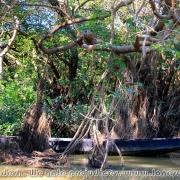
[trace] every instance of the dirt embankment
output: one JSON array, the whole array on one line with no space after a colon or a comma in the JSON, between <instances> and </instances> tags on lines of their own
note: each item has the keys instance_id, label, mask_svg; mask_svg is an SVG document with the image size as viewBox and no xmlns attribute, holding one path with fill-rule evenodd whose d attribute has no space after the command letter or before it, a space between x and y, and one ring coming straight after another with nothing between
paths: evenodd
<instances>
[{"instance_id":1,"label":"dirt embankment","mask_svg":"<svg viewBox=\"0 0 180 180\"><path fill-rule=\"evenodd\" d=\"M31 155L22 151L19 147L18 143L15 141L18 140L14 137L12 137L0 136L0 162L1 164L18 165L22 165L26 163L27 159L31 157Z\"/></svg>"},{"instance_id":2,"label":"dirt embankment","mask_svg":"<svg viewBox=\"0 0 180 180\"><path fill-rule=\"evenodd\" d=\"M34 151L30 154L22 151L19 146L18 141L19 141L17 138L13 137L0 136L0 164L16 165L20 165L32 167L37 168L53 168L57 165L67 164L67 157L65 156L63 156L54 152L51 148L42 152Z\"/></svg>"}]
</instances>

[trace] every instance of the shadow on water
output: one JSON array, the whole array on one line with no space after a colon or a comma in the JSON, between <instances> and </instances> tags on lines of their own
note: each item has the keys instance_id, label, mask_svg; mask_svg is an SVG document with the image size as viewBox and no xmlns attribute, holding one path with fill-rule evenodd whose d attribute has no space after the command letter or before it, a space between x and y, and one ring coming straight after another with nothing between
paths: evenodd
<instances>
[{"instance_id":1,"label":"shadow on water","mask_svg":"<svg viewBox=\"0 0 180 180\"><path fill-rule=\"evenodd\" d=\"M14 179L18 180L22 179L28 180L33 179L40 180L38 179L45 180L71 180L69 179L76 180L81 180L85 179L90 180L149 180L176 180L180 179L180 159L174 156L168 157L134 157L126 156L124 157L125 163L124 167L121 166L121 162L118 156L109 156L109 161L110 167L108 170L102 171L98 169L88 168L84 165L87 163L87 159L85 155L72 155L70 160L72 165L68 168L62 167L52 170L48 169L38 169L26 167L18 166L6 166L4 165L0 166L0 179L3 180Z\"/></svg>"}]
</instances>

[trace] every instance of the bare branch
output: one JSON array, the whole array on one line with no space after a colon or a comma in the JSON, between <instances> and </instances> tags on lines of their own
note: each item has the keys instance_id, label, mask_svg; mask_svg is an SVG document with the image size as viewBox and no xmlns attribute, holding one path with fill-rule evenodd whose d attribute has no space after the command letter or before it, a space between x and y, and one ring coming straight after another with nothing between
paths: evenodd
<instances>
[{"instance_id":1,"label":"bare branch","mask_svg":"<svg viewBox=\"0 0 180 180\"><path fill-rule=\"evenodd\" d=\"M171 19L171 15L163 15L159 13L157 9L154 1L153 0L149 0L149 2L151 6L152 10L154 14L155 15L160 19Z\"/></svg>"},{"instance_id":2,"label":"bare branch","mask_svg":"<svg viewBox=\"0 0 180 180\"><path fill-rule=\"evenodd\" d=\"M115 33L114 28L114 22L115 16L114 9L114 5L116 0L114 0L112 4L111 11L111 33L110 44L113 44L114 36Z\"/></svg>"},{"instance_id":3,"label":"bare branch","mask_svg":"<svg viewBox=\"0 0 180 180\"><path fill-rule=\"evenodd\" d=\"M146 2L146 0L144 0L142 4L138 10L137 11L135 15L136 19L137 18L139 14Z\"/></svg>"},{"instance_id":4,"label":"bare branch","mask_svg":"<svg viewBox=\"0 0 180 180\"><path fill-rule=\"evenodd\" d=\"M72 11L74 11L73 13L75 16L76 11L85 5L87 2L92 1L94 0L86 0L78 6Z\"/></svg>"},{"instance_id":5,"label":"bare branch","mask_svg":"<svg viewBox=\"0 0 180 180\"><path fill-rule=\"evenodd\" d=\"M21 64L17 59L17 58L12 55L8 53L6 53L6 57L7 56L13 60L13 62L14 60L16 64L20 66L25 66Z\"/></svg>"},{"instance_id":6,"label":"bare branch","mask_svg":"<svg viewBox=\"0 0 180 180\"><path fill-rule=\"evenodd\" d=\"M0 54L1 57L5 55L8 51L10 47L14 41L18 31L19 27L19 21L16 16L14 17L15 21L15 26L12 37L11 38L8 42L8 46L7 44L6 48L4 48L2 52Z\"/></svg>"},{"instance_id":7,"label":"bare branch","mask_svg":"<svg viewBox=\"0 0 180 180\"><path fill-rule=\"evenodd\" d=\"M128 5L133 3L135 0L129 0L127 1L121 1L114 9L114 13L116 13L120 8Z\"/></svg>"},{"instance_id":8,"label":"bare branch","mask_svg":"<svg viewBox=\"0 0 180 180\"><path fill-rule=\"evenodd\" d=\"M148 41L153 42L158 42L159 40L148 35L138 34L137 36L140 38L144 38L142 39L147 38Z\"/></svg>"},{"instance_id":9,"label":"bare branch","mask_svg":"<svg viewBox=\"0 0 180 180\"><path fill-rule=\"evenodd\" d=\"M43 43L46 39L51 37L54 33L58 31L58 30L75 23L78 23L91 20L97 19L98 18L91 17L93 16L87 16L89 17L77 18L72 20L68 20L65 22L61 24L56 27L48 34L47 34L39 40L38 44L40 49L45 53L49 54L53 54L54 53L62 50L63 51L68 50L66 49L70 49L78 45L81 45L82 39L82 37L77 39L76 42L73 42L68 45L64 47L60 47L54 48L50 50L49 50L44 47L43 48ZM103 16L99 16L98 19L102 19L107 18L105 17L109 17L106 15L101 15Z\"/></svg>"},{"instance_id":10,"label":"bare branch","mask_svg":"<svg viewBox=\"0 0 180 180\"><path fill-rule=\"evenodd\" d=\"M104 51L111 52L115 54L119 55L132 52L140 52L143 50L140 48L137 50L133 45L127 46L114 46L109 44L99 45L101 44L91 45L83 44L82 47L86 49L87 52L90 52L94 50L99 50ZM147 49L150 49L148 46ZM148 43L149 45L149 42Z\"/></svg>"},{"instance_id":11,"label":"bare branch","mask_svg":"<svg viewBox=\"0 0 180 180\"><path fill-rule=\"evenodd\" d=\"M43 41L40 40L38 43L39 48L46 54L52 54L57 52L64 51L71 49L77 46L79 46L79 43L83 42L82 41L82 37L78 38L77 40L70 43L68 45L57 47L50 49L46 49L43 45Z\"/></svg>"}]
</instances>

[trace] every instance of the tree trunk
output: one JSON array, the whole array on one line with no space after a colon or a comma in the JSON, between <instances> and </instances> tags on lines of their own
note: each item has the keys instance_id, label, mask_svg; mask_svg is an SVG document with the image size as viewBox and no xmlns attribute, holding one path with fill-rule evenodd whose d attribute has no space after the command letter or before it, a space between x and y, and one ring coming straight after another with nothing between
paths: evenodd
<instances>
[{"instance_id":1,"label":"tree trunk","mask_svg":"<svg viewBox=\"0 0 180 180\"><path fill-rule=\"evenodd\" d=\"M24 119L22 130L20 131L21 147L23 150L29 153L30 153L33 151L43 151L49 148L49 144L50 130L49 120L47 119L45 111L43 109L43 104L42 97L43 93L42 93L44 86L44 80L41 78L38 85L37 92L37 100L29 110L26 115Z\"/></svg>"},{"instance_id":2,"label":"tree trunk","mask_svg":"<svg viewBox=\"0 0 180 180\"><path fill-rule=\"evenodd\" d=\"M141 62L132 68L128 63L132 63L126 57L125 61L129 71L129 76L132 76L134 81L133 84L137 81L142 83L142 85L136 88L137 92L129 93L124 95L116 108L116 122L112 130L112 138L152 138L169 137L178 136L180 133L180 127L179 129L180 121L180 114L178 110L180 108L180 104L178 103L179 97L178 93L173 93L179 91L178 75L176 75L177 71L175 71L177 61L173 61L169 67L165 69L157 68L160 67L162 62L161 55L154 51L147 56L144 60L144 62ZM177 83L174 83L173 77L175 79ZM129 88L127 84L124 88Z\"/></svg>"},{"instance_id":3,"label":"tree trunk","mask_svg":"<svg viewBox=\"0 0 180 180\"><path fill-rule=\"evenodd\" d=\"M74 79L76 77L78 64L78 52L76 48L75 48L71 50L71 55L69 65L69 79L70 81Z\"/></svg>"},{"instance_id":4,"label":"tree trunk","mask_svg":"<svg viewBox=\"0 0 180 180\"><path fill-rule=\"evenodd\" d=\"M3 73L3 62L4 56L0 56L0 80L2 80L4 78Z\"/></svg>"},{"instance_id":5,"label":"tree trunk","mask_svg":"<svg viewBox=\"0 0 180 180\"><path fill-rule=\"evenodd\" d=\"M44 104L40 101L36 101L35 103L27 114L26 119L25 117L23 128L21 132L20 131L21 143L21 148L26 152L30 153L34 151L41 151L41 152L49 148L49 142L48 144L49 138L49 129L50 129L48 120L46 117L45 111L44 113L42 109L43 105Z\"/></svg>"}]
</instances>

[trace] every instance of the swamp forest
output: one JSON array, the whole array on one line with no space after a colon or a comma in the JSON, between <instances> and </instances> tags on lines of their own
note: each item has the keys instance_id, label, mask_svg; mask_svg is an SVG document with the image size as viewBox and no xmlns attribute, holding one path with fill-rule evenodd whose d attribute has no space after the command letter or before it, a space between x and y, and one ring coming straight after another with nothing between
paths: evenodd
<instances>
[{"instance_id":1,"label":"swamp forest","mask_svg":"<svg viewBox=\"0 0 180 180\"><path fill-rule=\"evenodd\" d=\"M0 153L0 163L9 164L27 165L33 167L53 168L55 165L68 164L68 158L73 150L82 139L90 137L93 141L93 148L88 158L88 166L97 167L103 170L107 168L108 146L112 139L125 139L168 138L180 136L180 9L179 0L0 0L0 136L1 140ZM71 142L62 153L55 153L49 146L50 137L63 138L72 138ZM123 166L124 162L120 150L116 147ZM17 141L11 141L8 137L15 137ZM106 147L103 146L103 139L106 139Z\"/></svg>"}]
</instances>

